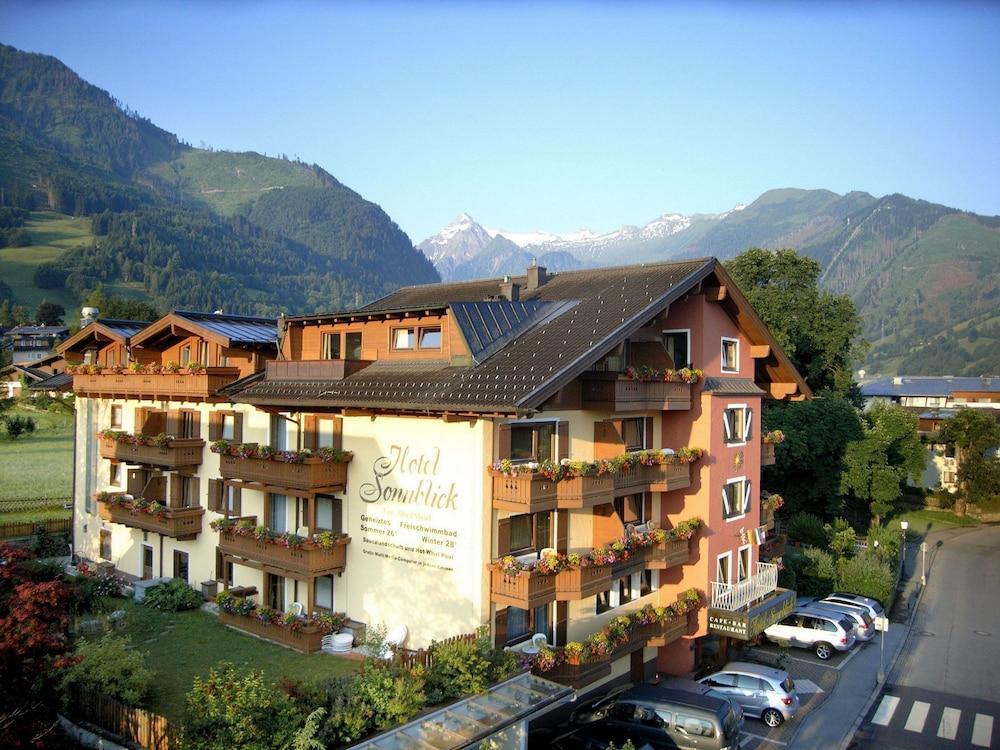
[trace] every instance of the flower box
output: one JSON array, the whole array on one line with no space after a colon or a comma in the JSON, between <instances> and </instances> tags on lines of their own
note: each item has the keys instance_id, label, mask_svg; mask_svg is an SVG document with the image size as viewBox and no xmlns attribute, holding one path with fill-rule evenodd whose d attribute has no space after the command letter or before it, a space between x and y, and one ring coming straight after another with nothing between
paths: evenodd
<instances>
[{"instance_id":1,"label":"flower box","mask_svg":"<svg viewBox=\"0 0 1000 750\"><path fill-rule=\"evenodd\" d=\"M317 625L313 624L303 625L299 630L293 630L274 623L264 622L252 616L243 616L230 614L219 610L219 622L241 631L291 648L306 653L316 652L321 650L324 631Z\"/></svg>"},{"instance_id":2,"label":"flower box","mask_svg":"<svg viewBox=\"0 0 1000 750\"><path fill-rule=\"evenodd\" d=\"M689 620L691 612L686 615L673 619L662 625L655 624L646 645L650 647L663 647L679 639L690 631L690 624Z\"/></svg>"},{"instance_id":3,"label":"flower box","mask_svg":"<svg viewBox=\"0 0 1000 750\"><path fill-rule=\"evenodd\" d=\"M655 543L646 551L646 566L651 569L658 570L663 570L688 563L690 559L690 544L688 539L675 539Z\"/></svg>"},{"instance_id":4,"label":"flower box","mask_svg":"<svg viewBox=\"0 0 1000 750\"><path fill-rule=\"evenodd\" d=\"M611 674L611 659L607 657L595 658L576 664L562 663L546 671L536 671L535 673L546 679L578 689L590 684Z\"/></svg>"},{"instance_id":5,"label":"flower box","mask_svg":"<svg viewBox=\"0 0 1000 750\"><path fill-rule=\"evenodd\" d=\"M150 531L181 540L194 539L201 530L205 509L200 507L188 508L169 508L160 513L134 512L121 505L105 504L111 522L134 528Z\"/></svg>"},{"instance_id":6,"label":"flower box","mask_svg":"<svg viewBox=\"0 0 1000 750\"><path fill-rule=\"evenodd\" d=\"M120 442L110 438L101 437L99 451L102 458L115 460L134 465L152 465L171 469L176 468L201 465L204 445L205 440L189 438L178 438L170 440L163 446L146 445L129 442Z\"/></svg>"},{"instance_id":7,"label":"flower box","mask_svg":"<svg viewBox=\"0 0 1000 750\"><path fill-rule=\"evenodd\" d=\"M618 559L611 564L611 575L613 581L618 579L645 569L647 549L638 549L630 552L627 558Z\"/></svg>"},{"instance_id":8,"label":"flower box","mask_svg":"<svg viewBox=\"0 0 1000 750\"><path fill-rule=\"evenodd\" d=\"M558 601L574 601L594 596L609 589L611 585L611 565L590 565L561 571L556 576L556 597Z\"/></svg>"},{"instance_id":9,"label":"flower box","mask_svg":"<svg viewBox=\"0 0 1000 750\"><path fill-rule=\"evenodd\" d=\"M761 450L761 466L767 466L774 465L776 461L775 445L773 444L762 443Z\"/></svg>"},{"instance_id":10,"label":"flower box","mask_svg":"<svg viewBox=\"0 0 1000 750\"><path fill-rule=\"evenodd\" d=\"M497 604L517 607L523 609L532 609L556 600L556 574L543 574L537 571L523 571L513 575L505 575L503 569L491 568L491 598Z\"/></svg>"},{"instance_id":11,"label":"flower box","mask_svg":"<svg viewBox=\"0 0 1000 750\"><path fill-rule=\"evenodd\" d=\"M557 503L559 509L579 509L592 507L596 505L613 502L615 495L615 481L612 475L605 474L600 476L581 476L563 479L557 483Z\"/></svg>"},{"instance_id":12,"label":"flower box","mask_svg":"<svg viewBox=\"0 0 1000 750\"><path fill-rule=\"evenodd\" d=\"M343 572L346 566L346 551L351 537L343 537L328 548L310 543L298 548L290 548L274 542L259 540L252 536L241 535L228 530L219 532L219 541L218 548L223 554L231 555L309 577Z\"/></svg>"},{"instance_id":13,"label":"flower box","mask_svg":"<svg viewBox=\"0 0 1000 750\"><path fill-rule=\"evenodd\" d=\"M532 513L556 510L557 501L557 483L537 472L522 472L510 475L490 469L493 486L493 495L492 508L499 510L505 510L517 513Z\"/></svg>"},{"instance_id":14,"label":"flower box","mask_svg":"<svg viewBox=\"0 0 1000 750\"><path fill-rule=\"evenodd\" d=\"M245 458L223 453L220 457L220 474L227 479L235 479L280 488L287 488L303 490L316 490L343 491L346 487L348 461L329 461L316 457L305 458L300 462L287 462L266 458Z\"/></svg>"}]
</instances>

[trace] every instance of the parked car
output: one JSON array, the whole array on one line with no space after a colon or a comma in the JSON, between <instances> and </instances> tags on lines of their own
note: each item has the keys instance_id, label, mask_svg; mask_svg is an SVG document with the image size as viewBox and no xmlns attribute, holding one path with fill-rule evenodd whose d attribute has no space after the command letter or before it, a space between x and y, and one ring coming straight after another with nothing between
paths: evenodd
<instances>
[{"instance_id":1,"label":"parked car","mask_svg":"<svg viewBox=\"0 0 1000 750\"><path fill-rule=\"evenodd\" d=\"M746 715L759 718L769 727L778 727L783 721L792 719L801 704L792 679L784 670L746 662L730 662L718 671L701 678L698 682L738 701Z\"/></svg>"},{"instance_id":2,"label":"parked car","mask_svg":"<svg viewBox=\"0 0 1000 750\"><path fill-rule=\"evenodd\" d=\"M847 592L833 592L822 600L835 603L848 604L864 607L873 619L886 616L883 605L878 600Z\"/></svg>"},{"instance_id":3,"label":"parked car","mask_svg":"<svg viewBox=\"0 0 1000 750\"><path fill-rule=\"evenodd\" d=\"M828 614L815 611L797 609L794 613L764 630L764 635L769 641L783 645L812 649L821 660L829 660L835 651L849 651L855 644L854 623L844 615L832 612Z\"/></svg>"},{"instance_id":4,"label":"parked car","mask_svg":"<svg viewBox=\"0 0 1000 750\"><path fill-rule=\"evenodd\" d=\"M739 737L743 724L730 700L701 692L653 685L637 685L614 691L612 695L602 697L574 712L570 720L581 726L551 741L551 746L559 748L601 748L599 743L612 741L618 746L629 738L637 748L648 746L655 750L681 748L685 750L739 750Z\"/></svg>"},{"instance_id":5,"label":"parked car","mask_svg":"<svg viewBox=\"0 0 1000 750\"><path fill-rule=\"evenodd\" d=\"M872 640L875 634L875 627L874 620L866 607L847 604L824 600L820 600L809 606L816 609L839 612L852 619L855 625L854 633L858 642L863 643Z\"/></svg>"},{"instance_id":6,"label":"parked car","mask_svg":"<svg viewBox=\"0 0 1000 750\"><path fill-rule=\"evenodd\" d=\"M650 683L662 688L680 690L717 697L730 702L742 728L744 721L744 712L741 703L732 696L695 680L673 677L663 677L656 683Z\"/></svg>"}]
</instances>

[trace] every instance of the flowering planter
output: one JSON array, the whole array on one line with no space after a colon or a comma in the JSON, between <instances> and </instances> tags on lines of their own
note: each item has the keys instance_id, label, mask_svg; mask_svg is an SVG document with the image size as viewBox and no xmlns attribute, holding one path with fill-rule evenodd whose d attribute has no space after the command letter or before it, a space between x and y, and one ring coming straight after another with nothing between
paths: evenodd
<instances>
[{"instance_id":1,"label":"flowering planter","mask_svg":"<svg viewBox=\"0 0 1000 750\"><path fill-rule=\"evenodd\" d=\"M592 507L596 505L613 502L615 496L614 491L615 485L613 476L607 474L600 476L583 476L567 479L563 479L557 483L557 503L559 509L579 509Z\"/></svg>"},{"instance_id":2,"label":"flowering planter","mask_svg":"<svg viewBox=\"0 0 1000 750\"><path fill-rule=\"evenodd\" d=\"M621 469L613 474L614 488L614 493L616 497L650 490L650 485L658 478L660 466L636 465Z\"/></svg>"},{"instance_id":3,"label":"flowering planter","mask_svg":"<svg viewBox=\"0 0 1000 750\"><path fill-rule=\"evenodd\" d=\"M685 489L691 486L691 463L682 463L680 464L667 464L649 467L652 471L652 479L649 491L661 492Z\"/></svg>"},{"instance_id":4,"label":"flowering planter","mask_svg":"<svg viewBox=\"0 0 1000 750\"><path fill-rule=\"evenodd\" d=\"M652 630L647 641L647 645L651 647L660 647L665 646L677 640L688 633L690 628L689 615L685 615L671 620L664 624L652 626Z\"/></svg>"},{"instance_id":5,"label":"flowering planter","mask_svg":"<svg viewBox=\"0 0 1000 750\"><path fill-rule=\"evenodd\" d=\"M133 512L125 507L104 503L111 521L129 527L150 531L181 540L194 539L201 530L205 509L200 507L168 509L160 513Z\"/></svg>"},{"instance_id":6,"label":"flowering planter","mask_svg":"<svg viewBox=\"0 0 1000 750\"><path fill-rule=\"evenodd\" d=\"M236 556L306 576L312 576L343 572L346 566L346 549L351 537L339 538L331 548L316 546L294 549L272 542L259 540L251 536L237 534L230 530L220 531L218 548L223 554Z\"/></svg>"},{"instance_id":7,"label":"flowering planter","mask_svg":"<svg viewBox=\"0 0 1000 750\"><path fill-rule=\"evenodd\" d=\"M606 656L592 659L578 664L561 663L547 671L534 671L537 675L549 680L578 689L590 684L611 674L611 659Z\"/></svg>"},{"instance_id":8,"label":"flowering planter","mask_svg":"<svg viewBox=\"0 0 1000 750\"><path fill-rule=\"evenodd\" d=\"M649 548L646 553L646 566L651 569L664 570L671 567L688 563L690 559L690 544L688 539L676 539L656 543Z\"/></svg>"},{"instance_id":9,"label":"flowering planter","mask_svg":"<svg viewBox=\"0 0 1000 750\"><path fill-rule=\"evenodd\" d=\"M491 598L497 604L517 607L523 609L531 609L556 600L556 574L542 574L535 571L523 571L511 576L505 575L501 569L493 568L491 572Z\"/></svg>"},{"instance_id":10,"label":"flowering planter","mask_svg":"<svg viewBox=\"0 0 1000 750\"><path fill-rule=\"evenodd\" d=\"M347 478L347 462L326 461L316 457L306 458L300 463L288 463L276 460L259 458L243 458L223 453L220 457L220 472L224 478L241 480L281 488L308 490L326 489L332 491L341 491L346 488Z\"/></svg>"},{"instance_id":11,"label":"flowering planter","mask_svg":"<svg viewBox=\"0 0 1000 750\"><path fill-rule=\"evenodd\" d=\"M559 572L556 577L556 597L558 601L574 601L594 596L609 589L611 585L611 565L592 565L585 567L580 567Z\"/></svg>"},{"instance_id":12,"label":"flowering planter","mask_svg":"<svg viewBox=\"0 0 1000 750\"><path fill-rule=\"evenodd\" d=\"M765 526L769 530L773 530L775 526L774 510L761 507L761 525Z\"/></svg>"},{"instance_id":13,"label":"flowering planter","mask_svg":"<svg viewBox=\"0 0 1000 750\"><path fill-rule=\"evenodd\" d=\"M762 561L769 561L781 556L785 553L786 541L784 535L767 540L764 544L760 546L759 556Z\"/></svg>"},{"instance_id":14,"label":"flowering planter","mask_svg":"<svg viewBox=\"0 0 1000 750\"><path fill-rule=\"evenodd\" d=\"M200 439L173 439L162 447L121 442L107 438L100 438L100 454L102 458L116 460L129 464L153 465L168 468L175 468L201 465L205 441Z\"/></svg>"},{"instance_id":15,"label":"flowering planter","mask_svg":"<svg viewBox=\"0 0 1000 750\"><path fill-rule=\"evenodd\" d=\"M615 561L611 566L611 576L614 581L645 569L647 549L638 549L631 552L627 558Z\"/></svg>"},{"instance_id":16,"label":"flowering planter","mask_svg":"<svg viewBox=\"0 0 1000 750\"><path fill-rule=\"evenodd\" d=\"M762 443L761 458L761 465L763 466L774 465L776 461L775 452L775 444L770 444Z\"/></svg>"},{"instance_id":17,"label":"flowering planter","mask_svg":"<svg viewBox=\"0 0 1000 750\"><path fill-rule=\"evenodd\" d=\"M622 377L615 373L586 373L581 379L583 408L604 411L644 411L691 410L691 384L682 382L644 381Z\"/></svg>"},{"instance_id":18,"label":"flowering planter","mask_svg":"<svg viewBox=\"0 0 1000 750\"><path fill-rule=\"evenodd\" d=\"M199 373L160 373L154 374L125 372L115 373L108 371L95 374L73 374L73 389L76 394L91 397L113 398L118 397L129 398L195 401L220 400L215 395L217 390L239 378L240 370L234 367L210 367Z\"/></svg>"},{"instance_id":19,"label":"flowering planter","mask_svg":"<svg viewBox=\"0 0 1000 750\"><path fill-rule=\"evenodd\" d=\"M507 475L491 470L493 485L493 508L519 513L532 513L556 510L557 483L538 473L520 473L513 475Z\"/></svg>"},{"instance_id":20,"label":"flowering planter","mask_svg":"<svg viewBox=\"0 0 1000 750\"><path fill-rule=\"evenodd\" d=\"M316 624L304 625L297 631L269 622L263 622L252 616L233 615L219 610L219 622L249 634L287 646L298 651L309 653L321 650L324 632Z\"/></svg>"}]
</instances>

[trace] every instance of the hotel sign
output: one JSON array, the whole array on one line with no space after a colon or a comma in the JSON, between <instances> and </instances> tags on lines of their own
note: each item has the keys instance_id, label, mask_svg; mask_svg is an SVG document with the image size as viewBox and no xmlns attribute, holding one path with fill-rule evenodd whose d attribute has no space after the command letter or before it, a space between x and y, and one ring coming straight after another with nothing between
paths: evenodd
<instances>
[{"instance_id":1,"label":"hotel sign","mask_svg":"<svg viewBox=\"0 0 1000 750\"><path fill-rule=\"evenodd\" d=\"M757 637L768 627L776 623L794 611L796 600L795 591L776 589L775 595L763 602L744 611L735 612L716 608L708 608L708 630L718 635L749 641Z\"/></svg>"}]
</instances>

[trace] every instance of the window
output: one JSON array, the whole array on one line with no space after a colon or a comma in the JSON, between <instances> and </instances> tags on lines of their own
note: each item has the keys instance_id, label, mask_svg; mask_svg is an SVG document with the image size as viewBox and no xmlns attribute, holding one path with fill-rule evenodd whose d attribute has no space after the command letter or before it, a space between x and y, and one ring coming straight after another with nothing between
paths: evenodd
<instances>
[{"instance_id":1,"label":"window","mask_svg":"<svg viewBox=\"0 0 1000 750\"><path fill-rule=\"evenodd\" d=\"M406 328L398 328L392 329L392 349L397 350L411 350L414 348L415 334L415 329L411 327Z\"/></svg>"},{"instance_id":2,"label":"window","mask_svg":"<svg viewBox=\"0 0 1000 750\"><path fill-rule=\"evenodd\" d=\"M180 501L181 507L190 508L199 506L198 489L199 480L195 477L185 476L179 476L180 482Z\"/></svg>"},{"instance_id":3,"label":"window","mask_svg":"<svg viewBox=\"0 0 1000 750\"><path fill-rule=\"evenodd\" d=\"M331 419L317 418L317 448L331 448L336 447L338 433L336 420Z\"/></svg>"},{"instance_id":4,"label":"window","mask_svg":"<svg viewBox=\"0 0 1000 750\"><path fill-rule=\"evenodd\" d=\"M645 495L641 493L615 499L613 504L615 511L623 525L629 524L638 525L645 523Z\"/></svg>"},{"instance_id":5,"label":"window","mask_svg":"<svg viewBox=\"0 0 1000 750\"><path fill-rule=\"evenodd\" d=\"M750 506L751 482L744 477L728 481L723 487L723 517L727 520L742 516L749 512Z\"/></svg>"},{"instance_id":6,"label":"window","mask_svg":"<svg viewBox=\"0 0 1000 750\"><path fill-rule=\"evenodd\" d=\"M179 413L179 433L178 437L187 438L196 438L200 436L200 416L199 412L191 410L181 410Z\"/></svg>"},{"instance_id":7,"label":"window","mask_svg":"<svg viewBox=\"0 0 1000 750\"><path fill-rule=\"evenodd\" d=\"M230 366L230 359L228 355L223 353L220 351L218 358L218 366L222 367L226 367Z\"/></svg>"},{"instance_id":8,"label":"window","mask_svg":"<svg viewBox=\"0 0 1000 750\"><path fill-rule=\"evenodd\" d=\"M675 728L680 732L691 736L714 737L715 733L713 724L709 721L696 717L676 713Z\"/></svg>"},{"instance_id":9,"label":"window","mask_svg":"<svg viewBox=\"0 0 1000 750\"><path fill-rule=\"evenodd\" d=\"M440 349L442 342L442 335L440 326L433 327L421 328L419 338L419 349Z\"/></svg>"},{"instance_id":10,"label":"window","mask_svg":"<svg viewBox=\"0 0 1000 750\"><path fill-rule=\"evenodd\" d=\"M750 574L751 556L751 550L749 545L739 548L737 556L738 563L737 574L737 582L748 579Z\"/></svg>"},{"instance_id":11,"label":"window","mask_svg":"<svg viewBox=\"0 0 1000 750\"><path fill-rule=\"evenodd\" d=\"M322 339L322 359L341 359L341 335L338 331L334 333L324 333Z\"/></svg>"},{"instance_id":12,"label":"window","mask_svg":"<svg viewBox=\"0 0 1000 750\"><path fill-rule=\"evenodd\" d=\"M622 420L622 435L626 451L634 451L641 450L647 447L645 430L646 420L644 417L635 417L633 418L627 418Z\"/></svg>"},{"instance_id":13,"label":"window","mask_svg":"<svg viewBox=\"0 0 1000 750\"><path fill-rule=\"evenodd\" d=\"M110 465L109 480L109 484L113 486L120 487L124 487L124 471L123 464L116 462L111 462Z\"/></svg>"},{"instance_id":14,"label":"window","mask_svg":"<svg viewBox=\"0 0 1000 750\"><path fill-rule=\"evenodd\" d=\"M186 365L191 362L191 347L189 345L181 347L180 352L180 365Z\"/></svg>"},{"instance_id":15,"label":"window","mask_svg":"<svg viewBox=\"0 0 1000 750\"><path fill-rule=\"evenodd\" d=\"M646 570L619 579L612 584L612 588L597 595L595 613L600 614L614 608L628 603L647 595L653 591L652 582L652 571Z\"/></svg>"},{"instance_id":16,"label":"window","mask_svg":"<svg viewBox=\"0 0 1000 750\"><path fill-rule=\"evenodd\" d=\"M189 570L189 556L187 552L175 550L173 554L173 577L188 582Z\"/></svg>"},{"instance_id":17,"label":"window","mask_svg":"<svg viewBox=\"0 0 1000 750\"><path fill-rule=\"evenodd\" d=\"M667 352L673 363L673 369L680 369L684 367L691 367L690 350L690 330L663 331L663 344Z\"/></svg>"},{"instance_id":18,"label":"window","mask_svg":"<svg viewBox=\"0 0 1000 750\"><path fill-rule=\"evenodd\" d=\"M275 532L282 533L287 531L287 496L284 495L272 494L268 516L268 528Z\"/></svg>"},{"instance_id":19,"label":"window","mask_svg":"<svg viewBox=\"0 0 1000 750\"><path fill-rule=\"evenodd\" d=\"M724 412L724 422L725 442L731 444L748 442L751 434L752 411L745 405L729 405Z\"/></svg>"},{"instance_id":20,"label":"window","mask_svg":"<svg viewBox=\"0 0 1000 750\"><path fill-rule=\"evenodd\" d=\"M240 515L240 503L239 490L232 485L225 485L223 491L223 510L227 516L236 516Z\"/></svg>"},{"instance_id":21,"label":"window","mask_svg":"<svg viewBox=\"0 0 1000 750\"><path fill-rule=\"evenodd\" d=\"M351 360L362 360L362 332L347 332L345 335L345 344L344 348L345 354L345 358Z\"/></svg>"},{"instance_id":22,"label":"window","mask_svg":"<svg viewBox=\"0 0 1000 750\"><path fill-rule=\"evenodd\" d=\"M107 350L106 357L106 365L109 369L115 367L116 363L116 351L112 348Z\"/></svg>"},{"instance_id":23,"label":"window","mask_svg":"<svg viewBox=\"0 0 1000 750\"><path fill-rule=\"evenodd\" d=\"M112 554L111 536L112 532L107 529L100 529L100 555L103 560L111 560Z\"/></svg>"},{"instance_id":24,"label":"window","mask_svg":"<svg viewBox=\"0 0 1000 750\"><path fill-rule=\"evenodd\" d=\"M550 605L544 605L531 610L526 610L511 606L506 608L506 644L511 644L526 640L536 633L544 633L550 636Z\"/></svg>"},{"instance_id":25,"label":"window","mask_svg":"<svg viewBox=\"0 0 1000 750\"><path fill-rule=\"evenodd\" d=\"M123 409L122 405L112 404L110 411L110 424L111 428L122 428L122 421Z\"/></svg>"},{"instance_id":26,"label":"window","mask_svg":"<svg viewBox=\"0 0 1000 750\"><path fill-rule=\"evenodd\" d=\"M315 607L320 610L325 611L333 611L335 608L334 587L335 585L334 576L329 575L319 576L315 579Z\"/></svg>"},{"instance_id":27,"label":"window","mask_svg":"<svg viewBox=\"0 0 1000 750\"><path fill-rule=\"evenodd\" d=\"M267 606L284 613L285 607L285 577L272 574L265 573L266 586Z\"/></svg>"},{"instance_id":28,"label":"window","mask_svg":"<svg viewBox=\"0 0 1000 750\"><path fill-rule=\"evenodd\" d=\"M555 421L531 424L511 425L510 431L511 435L511 460L515 462L554 460L556 425Z\"/></svg>"},{"instance_id":29,"label":"window","mask_svg":"<svg viewBox=\"0 0 1000 750\"><path fill-rule=\"evenodd\" d=\"M522 554L543 549L551 546L552 532L551 513L538 513L536 514L522 514L510 517L510 538L509 549L501 554Z\"/></svg>"},{"instance_id":30,"label":"window","mask_svg":"<svg viewBox=\"0 0 1000 750\"><path fill-rule=\"evenodd\" d=\"M723 372L728 372L735 373L739 371L739 362L738 339L722 338L721 343L721 368Z\"/></svg>"},{"instance_id":31,"label":"window","mask_svg":"<svg viewBox=\"0 0 1000 750\"><path fill-rule=\"evenodd\" d=\"M222 439L229 440L235 440L235 432L236 414L224 414L219 417L221 417L221 425L220 434Z\"/></svg>"},{"instance_id":32,"label":"window","mask_svg":"<svg viewBox=\"0 0 1000 750\"><path fill-rule=\"evenodd\" d=\"M726 553L717 557L717 565L715 581L719 583L731 583L731 553Z\"/></svg>"}]
</instances>

